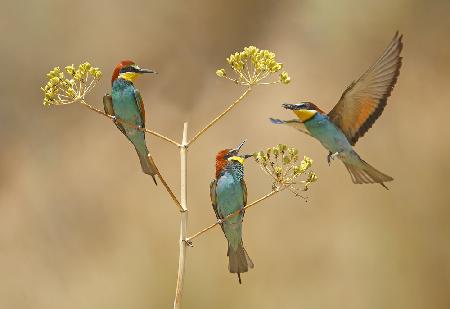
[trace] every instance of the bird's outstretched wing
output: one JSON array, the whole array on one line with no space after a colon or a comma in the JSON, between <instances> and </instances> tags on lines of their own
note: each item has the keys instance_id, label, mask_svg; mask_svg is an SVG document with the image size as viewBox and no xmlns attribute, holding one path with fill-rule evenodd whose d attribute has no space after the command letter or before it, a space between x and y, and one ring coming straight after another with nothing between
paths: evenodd
<instances>
[{"instance_id":1,"label":"bird's outstretched wing","mask_svg":"<svg viewBox=\"0 0 450 309\"><path fill-rule=\"evenodd\" d=\"M116 116L115 113L113 106L112 100L112 96L109 94L105 94L103 97L103 104L105 113L111 116ZM116 121L115 124L120 131L128 138L128 137L122 124Z\"/></svg>"},{"instance_id":2,"label":"bird's outstretched wing","mask_svg":"<svg viewBox=\"0 0 450 309\"><path fill-rule=\"evenodd\" d=\"M343 93L339 101L328 115L331 121L339 127L352 145L370 129L373 124L382 113L393 88L397 80L402 62L400 55L403 46L402 37L397 31L394 37L382 55L358 80L353 82Z\"/></svg>"},{"instance_id":3,"label":"bird's outstretched wing","mask_svg":"<svg viewBox=\"0 0 450 309\"><path fill-rule=\"evenodd\" d=\"M144 103L142 98L138 89L135 89L134 92L136 102L141 118L142 122L140 127L145 128L145 112Z\"/></svg>"},{"instance_id":4,"label":"bird's outstretched wing","mask_svg":"<svg viewBox=\"0 0 450 309\"><path fill-rule=\"evenodd\" d=\"M309 131L306 128L304 123L296 119L288 120L283 120L271 118L269 118L272 123L275 124L284 124L294 128L308 135L310 135Z\"/></svg>"}]
</instances>

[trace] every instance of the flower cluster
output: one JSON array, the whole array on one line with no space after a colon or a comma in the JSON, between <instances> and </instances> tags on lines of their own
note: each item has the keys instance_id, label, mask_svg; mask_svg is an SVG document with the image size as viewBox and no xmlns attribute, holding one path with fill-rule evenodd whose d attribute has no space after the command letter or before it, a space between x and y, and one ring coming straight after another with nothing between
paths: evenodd
<instances>
[{"instance_id":1,"label":"flower cluster","mask_svg":"<svg viewBox=\"0 0 450 309\"><path fill-rule=\"evenodd\" d=\"M314 172L309 170L313 162L311 158L305 156L300 160L297 149L288 147L282 144L277 145L277 146L269 148L265 151L260 151L253 154L255 161L259 164L263 171L273 178L273 189L280 191L285 189L289 190L298 196L300 191L306 191L311 183L315 182L318 178ZM297 179L302 176L307 176L301 178L302 180ZM297 187L301 184L301 188Z\"/></svg>"},{"instance_id":2,"label":"flower cluster","mask_svg":"<svg viewBox=\"0 0 450 309\"><path fill-rule=\"evenodd\" d=\"M231 78L227 76L225 69L220 69L216 71L216 75L220 77L224 77L238 84L245 85L270 84L277 83L289 84L290 80L288 73L284 71L279 74L279 78L277 81L265 83L259 82L270 75L281 71L283 64L276 61L275 57L276 57L275 53L265 50L261 50L253 46L248 47L245 47L243 51L234 53L227 58L227 61L237 76L237 78Z\"/></svg>"},{"instance_id":3,"label":"flower cluster","mask_svg":"<svg viewBox=\"0 0 450 309\"><path fill-rule=\"evenodd\" d=\"M45 106L67 104L73 103L83 99L88 92L94 88L97 82L101 78L102 72L97 68L93 67L87 62L81 64L76 68L73 64L65 67L65 71L70 76L67 78L64 72L58 67L56 67L47 74L48 81L46 85L40 89L44 92L44 99L43 103Z\"/></svg>"}]
</instances>

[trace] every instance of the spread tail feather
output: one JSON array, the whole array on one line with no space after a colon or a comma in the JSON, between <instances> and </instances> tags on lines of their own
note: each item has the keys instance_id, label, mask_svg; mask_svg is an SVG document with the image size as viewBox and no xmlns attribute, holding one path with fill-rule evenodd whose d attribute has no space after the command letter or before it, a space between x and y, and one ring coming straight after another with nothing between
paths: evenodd
<instances>
[{"instance_id":1,"label":"spread tail feather","mask_svg":"<svg viewBox=\"0 0 450 309\"><path fill-rule=\"evenodd\" d=\"M142 171L146 174L151 175L156 185L157 185L157 182L155 176L157 173L157 169L154 162L153 161L148 155L148 150L144 151L139 151L136 147L136 150L138 154L142 169Z\"/></svg>"},{"instance_id":2,"label":"spread tail feather","mask_svg":"<svg viewBox=\"0 0 450 309\"><path fill-rule=\"evenodd\" d=\"M229 264L229 269L230 273L237 273L239 282L241 285L241 279L240 274L248 271L249 269L254 267L254 265L248 254L243 246L242 241L241 243L236 250L230 247L228 248Z\"/></svg>"},{"instance_id":3,"label":"spread tail feather","mask_svg":"<svg viewBox=\"0 0 450 309\"><path fill-rule=\"evenodd\" d=\"M393 180L393 178L379 171L360 158L358 157L359 161L349 160L342 160L350 174L352 179L353 183L359 184L364 183L377 183L381 185L386 189L389 189L383 182L388 182Z\"/></svg>"}]
</instances>

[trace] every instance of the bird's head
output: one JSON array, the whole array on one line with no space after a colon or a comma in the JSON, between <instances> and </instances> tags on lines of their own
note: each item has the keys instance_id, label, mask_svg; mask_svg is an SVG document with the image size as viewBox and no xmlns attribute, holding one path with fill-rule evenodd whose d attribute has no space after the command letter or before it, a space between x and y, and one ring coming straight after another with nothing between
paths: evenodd
<instances>
[{"instance_id":1,"label":"bird's head","mask_svg":"<svg viewBox=\"0 0 450 309\"><path fill-rule=\"evenodd\" d=\"M113 83L116 79L121 78L129 81L132 82L141 74L148 73L157 73L153 71L148 69L143 69L141 68L131 60L123 60L116 66L113 72L111 82Z\"/></svg>"},{"instance_id":2,"label":"bird's head","mask_svg":"<svg viewBox=\"0 0 450 309\"><path fill-rule=\"evenodd\" d=\"M286 109L292 110L302 122L304 122L312 118L317 113L325 113L314 104L310 102L300 102L302 103L294 104L282 104L282 106Z\"/></svg>"},{"instance_id":3,"label":"bird's head","mask_svg":"<svg viewBox=\"0 0 450 309\"><path fill-rule=\"evenodd\" d=\"M245 159L251 155L238 156L240 150L246 141L245 139L239 146L233 149L225 149L218 152L216 156L216 178L219 178L221 173L228 163L232 162L234 163L243 164Z\"/></svg>"}]
</instances>

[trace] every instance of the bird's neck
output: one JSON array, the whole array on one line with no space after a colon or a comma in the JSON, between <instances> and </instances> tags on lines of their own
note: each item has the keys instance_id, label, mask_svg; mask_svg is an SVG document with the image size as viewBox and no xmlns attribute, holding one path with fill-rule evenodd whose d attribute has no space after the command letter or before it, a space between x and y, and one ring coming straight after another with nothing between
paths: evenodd
<instances>
[{"instance_id":1,"label":"bird's neck","mask_svg":"<svg viewBox=\"0 0 450 309\"><path fill-rule=\"evenodd\" d=\"M122 78L118 78L113 82L112 86L113 90L116 89L114 90L124 89L130 87L134 87L134 84L128 80Z\"/></svg>"},{"instance_id":2,"label":"bird's neck","mask_svg":"<svg viewBox=\"0 0 450 309\"><path fill-rule=\"evenodd\" d=\"M231 175L236 181L240 181L243 179L244 175L244 169L242 164L236 163L229 163L226 168L225 171L231 174Z\"/></svg>"}]
</instances>

